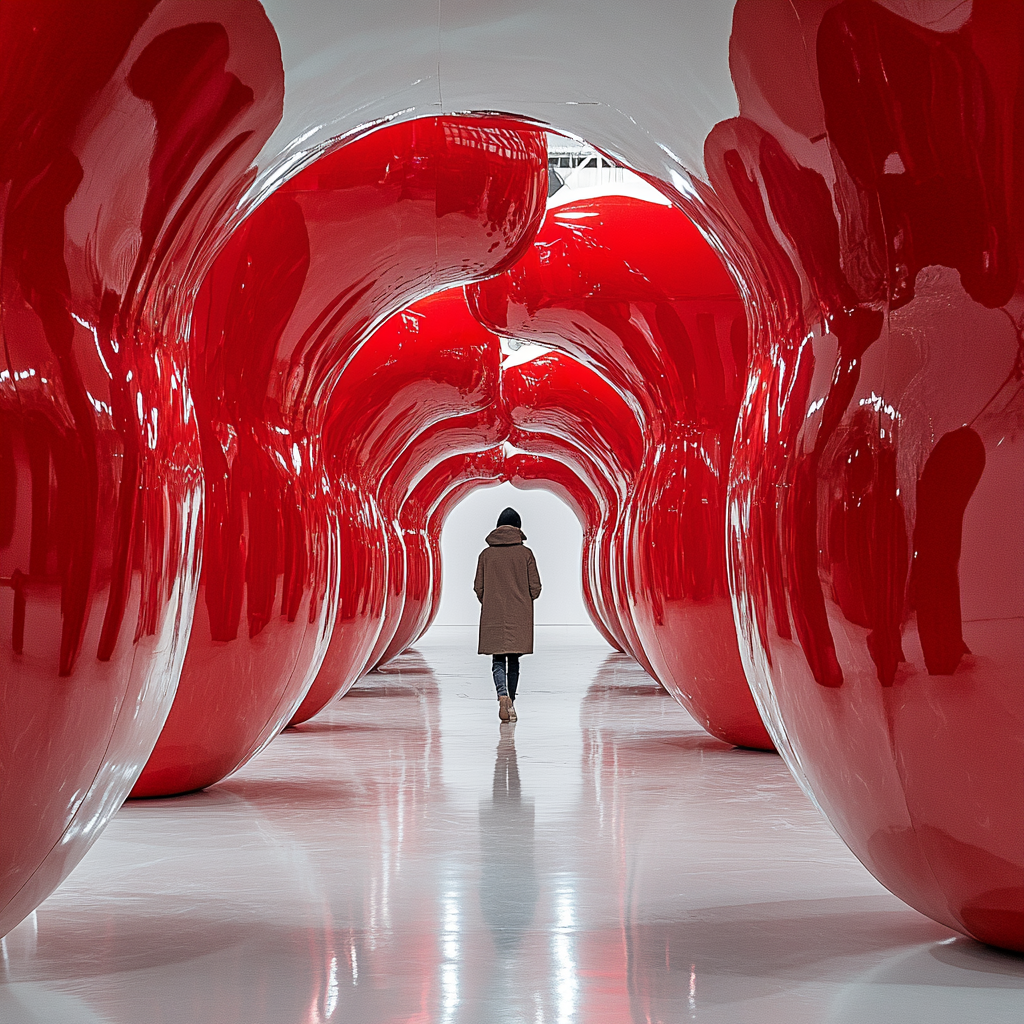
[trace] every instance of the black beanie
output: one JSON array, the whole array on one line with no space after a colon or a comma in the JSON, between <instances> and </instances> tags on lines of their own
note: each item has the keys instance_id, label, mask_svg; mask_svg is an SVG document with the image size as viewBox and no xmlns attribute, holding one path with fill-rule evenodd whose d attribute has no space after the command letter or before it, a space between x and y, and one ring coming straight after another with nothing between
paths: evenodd
<instances>
[{"instance_id":1,"label":"black beanie","mask_svg":"<svg viewBox=\"0 0 1024 1024\"><path fill-rule=\"evenodd\" d=\"M506 507L499 515L497 522L498 527L509 525L513 526L517 528L521 528L521 518L518 512L510 507Z\"/></svg>"}]
</instances>

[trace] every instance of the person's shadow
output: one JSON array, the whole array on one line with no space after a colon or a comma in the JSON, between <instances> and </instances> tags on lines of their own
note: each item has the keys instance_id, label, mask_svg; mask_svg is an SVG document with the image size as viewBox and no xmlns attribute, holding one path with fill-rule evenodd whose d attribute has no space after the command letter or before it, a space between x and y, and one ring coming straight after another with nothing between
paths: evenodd
<instances>
[{"instance_id":1,"label":"person's shadow","mask_svg":"<svg viewBox=\"0 0 1024 1024\"><path fill-rule=\"evenodd\" d=\"M516 756L514 723L502 723L497 748L491 802L481 801L479 813L482 868L480 894L483 915L491 929L498 959L511 959L533 919L538 897L538 885L534 861L535 810L533 801L522 797Z\"/></svg>"}]
</instances>

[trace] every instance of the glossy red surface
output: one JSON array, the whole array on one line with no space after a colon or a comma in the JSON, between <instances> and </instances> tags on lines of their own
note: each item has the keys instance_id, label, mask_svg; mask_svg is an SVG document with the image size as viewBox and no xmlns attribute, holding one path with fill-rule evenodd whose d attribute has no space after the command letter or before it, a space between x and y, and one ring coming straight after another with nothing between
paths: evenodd
<instances>
[{"instance_id":1,"label":"glossy red surface","mask_svg":"<svg viewBox=\"0 0 1024 1024\"><path fill-rule=\"evenodd\" d=\"M976 3L963 25L947 32L923 27L874 4L851 0L835 5L795 4L767 46L757 2L737 5L730 53L742 117L719 124L707 141L707 166L715 192L746 239L732 254L748 274L759 316L732 466L729 503L731 573L747 670L776 742L807 789L857 856L891 891L932 918L995 945L1024 949L1024 708L1019 697L1024 647L1024 580L1021 277L1024 212L1020 39L1024 37L1024 10L1015 2ZM795 55L781 76L780 54Z\"/></svg>"},{"instance_id":2,"label":"glossy red surface","mask_svg":"<svg viewBox=\"0 0 1024 1024\"><path fill-rule=\"evenodd\" d=\"M0 14L4 56L0 94L0 224L2 228L2 347L0 363L0 757L3 779L0 805L0 935L41 902L83 856L123 800L153 747L173 698L195 598L201 485L198 440L186 390L184 330L203 238L217 229L219 210L246 185L248 164L277 123L284 81L276 36L258 3L210 3L201 24L191 24L192 4L169 1L118 5L5 4Z\"/></svg>"},{"instance_id":3,"label":"glossy red surface","mask_svg":"<svg viewBox=\"0 0 1024 1024\"><path fill-rule=\"evenodd\" d=\"M576 514L584 531L583 589L585 602L595 626L615 649L620 649L598 612L599 604L593 594L597 558L587 559L588 543L596 537L602 522L601 504L584 477L573 467L554 458L521 452L506 454L504 446L498 445L480 451L455 455L437 464L421 480L407 501L402 514L411 522L425 522L431 560L431 594L426 614L413 641L427 631L436 616L441 596L440 536L449 514L471 491L507 480L524 489L542 487L560 496ZM553 437L543 439L556 453L581 456L569 443ZM582 455L580 465L586 464Z\"/></svg>"},{"instance_id":4,"label":"glossy red surface","mask_svg":"<svg viewBox=\"0 0 1024 1024\"><path fill-rule=\"evenodd\" d=\"M512 431L519 450L562 464L579 478L594 496L602 510L601 526L587 558L581 567L582 575L589 575L592 581L590 589L595 599L595 611L616 642L613 646L623 650L640 663L649 674L653 673L643 654L630 613L630 607L623 585L625 571L623 551L623 523L628 511L620 502L602 466L572 441L556 434Z\"/></svg>"},{"instance_id":5,"label":"glossy red surface","mask_svg":"<svg viewBox=\"0 0 1024 1024\"><path fill-rule=\"evenodd\" d=\"M294 716L324 660L339 601L339 516L350 523L366 511L331 492L321 437L333 451L329 422L332 394L343 370L382 321L424 294L504 269L529 245L542 216L546 193L546 151L542 133L493 118L432 118L390 126L346 143L294 176L253 212L229 240L204 282L193 324L191 356L207 478L208 524L200 599L176 701L154 752L132 794L138 796L164 795L210 786L252 757ZM394 521L382 515L390 552L388 578L393 610L404 585L404 563Z\"/></svg>"},{"instance_id":6,"label":"glossy red surface","mask_svg":"<svg viewBox=\"0 0 1024 1024\"><path fill-rule=\"evenodd\" d=\"M469 312L462 289L446 295L425 312L418 344L435 347L440 358L458 360L464 385L456 390L454 373L435 390L429 401L436 421L421 431L403 448L379 486L383 504L395 517L406 553L406 581L402 607L389 642L378 657L380 664L402 652L420 634L431 592L431 563L425 523L405 512L405 505L421 477L439 462L451 456L481 450L505 439L508 433L507 417L500 396L500 341L481 326Z\"/></svg>"},{"instance_id":7,"label":"glossy red surface","mask_svg":"<svg viewBox=\"0 0 1024 1024\"><path fill-rule=\"evenodd\" d=\"M746 355L746 327L741 301L717 256L681 210L631 199L607 197L567 204L550 212L531 252L505 275L468 289L476 312L491 329L562 348L600 375L636 413L643 433L644 451L616 525L610 558L623 566L610 585L621 628L621 643L714 735L743 746L769 749L773 746L752 700L738 654L727 582L724 544L726 476L731 440L742 392Z\"/></svg>"},{"instance_id":8,"label":"glossy red surface","mask_svg":"<svg viewBox=\"0 0 1024 1024\"><path fill-rule=\"evenodd\" d=\"M469 493L479 487L500 482L504 457L502 446L493 446L482 451L461 452L436 463L419 481L403 504L400 514L408 552L410 548L409 536L416 537L420 553L419 580L407 584L402 618L391 644L391 653L385 653L384 662L406 649L425 633L436 614L441 594L442 572L440 538L446 516Z\"/></svg>"},{"instance_id":9,"label":"glossy red surface","mask_svg":"<svg viewBox=\"0 0 1024 1024\"><path fill-rule=\"evenodd\" d=\"M331 482L331 492L338 501L339 514L338 585L337 612L327 649L313 682L289 720L288 725L295 725L311 718L336 697L343 695L365 671L384 621L390 553L387 528L374 498L359 486L342 477L335 477Z\"/></svg>"}]
</instances>

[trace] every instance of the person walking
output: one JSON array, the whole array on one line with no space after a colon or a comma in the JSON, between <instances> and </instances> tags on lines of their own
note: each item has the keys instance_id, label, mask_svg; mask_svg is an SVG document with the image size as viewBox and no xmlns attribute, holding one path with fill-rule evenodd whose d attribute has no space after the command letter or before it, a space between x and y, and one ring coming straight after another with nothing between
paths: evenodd
<instances>
[{"instance_id":1,"label":"person walking","mask_svg":"<svg viewBox=\"0 0 1024 1024\"><path fill-rule=\"evenodd\" d=\"M487 546L478 557L474 588L481 605L478 653L492 656L492 675L499 703L499 718L503 721L517 720L514 704L519 678L519 660L522 655L533 653L534 627L533 603L541 594L541 582L533 552L525 546L520 515L509 506L498 516L497 525L486 537Z\"/></svg>"}]
</instances>

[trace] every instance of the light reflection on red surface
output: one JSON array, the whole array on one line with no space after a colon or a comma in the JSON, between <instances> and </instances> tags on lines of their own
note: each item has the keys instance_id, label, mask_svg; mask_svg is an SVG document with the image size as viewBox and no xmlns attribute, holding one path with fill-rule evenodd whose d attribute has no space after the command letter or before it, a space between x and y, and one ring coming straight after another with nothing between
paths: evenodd
<instances>
[{"instance_id":1,"label":"light reflection on red surface","mask_svg":"<svg viewBox=\"0 0 1024 1024\"><path fill-rule=\"evenodd\" d=\"M405 503L424 474L446 457L486 449L508 437L507 416L500 395L500 339L484 329L469 312L462 289L442 295L425 313L422 342L428 345L433 341L438 355L461 364L457 377L454 371L430 400L436 421L418 433L399 453L379 486L383 507L388 509L399 527L406 552L407 575L403 603L386 647L380 652L379 661L384 662L405 650L419 632L417 621L430 593L427 528L405 514ZM458 390L452 388L460 376L466 383Z\"/></svg>"},{"instance_id":2,"label":"light reflection on red surface","mask_svg":"<svg viewBox=\"0 0 1024 1024\"><path fill-rule=\"evenodd\" d=\"M405 515L405 506L419 479L442 459L461 450L480 449L504 438L506 431L498 412L499 342L470 315L461 289L441 293L408 307L385 322L350 360L335 386L324 417L323 443L331 485L372 507L376 533L367 536L363 520L350 524L360 531L345 552L348 558L336 621L327 656L314 683L292 720L293 724L309 718L336 696L344 693L363 672L402 651L419 633L431 594L431 560L425 520ZM359 547L365 535L373 544L365 556ZM382 545L387 544L387 568L382 567Z\"/></svg>"},{"instance_id":3,"label":"light reflection on red surface","mask_svg":"<svg viewBox=\"0 0 1024 1024\"><path fill-rule=\"evenodd\" d=\"M585 606L593 624L613 649L622 653L623 643L612 630L621 628L612 613L613 602L609 601L607 563L602 557L598 541L601 534L602 519L600 502L583 478L568 464L542 455L519 453L505 459L505 471L512 485L525 490L540 488L554 493L564 501L575 514L583 531L582 552L582 594Z\"/></svg>"},{"instance_id":4,"label":"light reflection on red surface","mask_svg":"<svg viewBox=\"0 0 1024 1024\"><path fill-rule=\"evenodd\" d=\"M503 378L503 393L513 425L511 440L516 449L560 462L585 484L601 508L602 515L589 542L585 533L583 575L603 629L611 633L617 648L627 650L643 664L643 651L633 626L623 584L624 572L623 540L625 519L643 456L643 436L635 413L616 391L594 371L561 353L552 352L506 371Z\"/></svg>"},{"instance_id":5,"label":"light reflection on red surface","mask_svg":"<svg viewBox=\"0 0 1024 1024\"><path fill-rule=\"evenodd\" d=\"M401 636L393 645L397 650L403 642L406 648L424 634L433 622L439 608L442 586L442 568L440 539L447 516L469 493L481 487L496 485L502 481L505 468L504 446L497 445L478 451L470 451L450 456L437 464L421 478L403 505L401 516L408 529L420 532L425 537L429 572L429 590L413 603L407 591L403 622L398 631Z\"/></svg>"}]
</instances>

